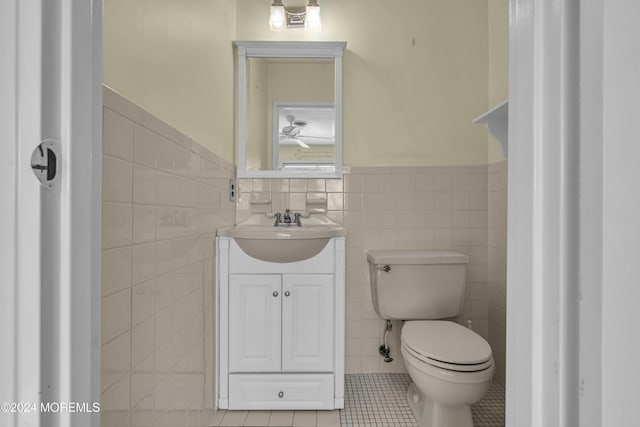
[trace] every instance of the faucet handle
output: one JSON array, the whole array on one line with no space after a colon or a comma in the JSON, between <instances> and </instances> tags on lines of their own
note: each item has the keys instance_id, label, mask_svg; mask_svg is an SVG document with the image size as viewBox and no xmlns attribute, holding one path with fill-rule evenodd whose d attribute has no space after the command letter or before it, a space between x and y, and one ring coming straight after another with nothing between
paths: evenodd
<instances>
[{"instance_id":1,"label":"faucet handle","mask_svg":"<svg viewBox=\"0 0 640 427\"><path fill-rule=\"evenodd\" d=\"M274 225L274 227L277 227L282 221L281 213L280 212L276 212L273 217L275 218Z\"/></svg>"}]
</instances>

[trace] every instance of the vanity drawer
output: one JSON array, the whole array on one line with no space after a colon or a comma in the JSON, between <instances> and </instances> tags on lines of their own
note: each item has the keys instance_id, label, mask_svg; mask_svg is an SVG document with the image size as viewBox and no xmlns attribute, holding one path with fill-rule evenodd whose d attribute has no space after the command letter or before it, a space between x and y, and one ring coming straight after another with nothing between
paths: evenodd
<instances>
[{"instance_id":1,"label":"vanity drawer","mask_svg":"<svg viewBox=\"0 0 640 427\"><path fill-rule=\"evenodd\" d=\"M335 404L334 395L334 374L231 374L229 378L229 409L269 409L276 410L299 409L315 410L320 409L334 409Z\"/></svg>"}]
</instances>

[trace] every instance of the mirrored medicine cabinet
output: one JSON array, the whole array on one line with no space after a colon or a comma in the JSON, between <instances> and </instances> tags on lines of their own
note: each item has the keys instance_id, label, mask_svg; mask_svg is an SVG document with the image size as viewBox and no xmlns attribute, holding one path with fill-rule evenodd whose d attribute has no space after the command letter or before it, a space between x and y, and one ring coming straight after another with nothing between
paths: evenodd
<instances>
[{"instance_id":1,"label":"mirrored medicine cabinet","mask_svg":"<svg viewBox=\"0 0 640 427\"><path fill-rule=\"evenodd\" d=\"M336 178L342 175L342 57L347 42L299 41L291 42L269 41L234 41L237 57L237 150L238 176L242 178Z\"/></svg>"}]
</instances>

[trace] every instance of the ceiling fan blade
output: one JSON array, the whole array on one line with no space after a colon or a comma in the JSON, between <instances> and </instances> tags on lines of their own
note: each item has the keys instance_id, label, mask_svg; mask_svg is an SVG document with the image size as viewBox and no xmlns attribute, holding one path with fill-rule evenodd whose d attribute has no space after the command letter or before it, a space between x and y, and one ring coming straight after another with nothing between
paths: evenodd
<instances>
[{"instance_id":1,"label":"ceiling fan blade","mask_svg":"<svg viewBox=\"0 0 640 427\"><path fill-rule=\"evenodd\" d=\"M308 144L307 144L302 140L294 135L290 134L280 134L280 143L293 142L297 143L299 145L304 148L310 148Z\"/></svg>"},{"instance_id":2,"label":"ceiling fan blade","mask_svg":"<svg viewBox=\"0 0 640 427\"><path fill-rule=\"evenodd\" d=\"M297 136L302 136L307 138L322 139L332 140L336 138L333 137L319 136L305 134L303 135L299 135Z\"/></svg>"},{"instance_id":3,"label":"ceiling fan blade","mask_svg":"<svg viewBox=\"0 0 640 427\"><path fill-rule=\"evenodd\" d=\"M294 138L294 141L302 147L307 149L310 148L305 142L298 138Z\"/></svg>"}]
</instances>

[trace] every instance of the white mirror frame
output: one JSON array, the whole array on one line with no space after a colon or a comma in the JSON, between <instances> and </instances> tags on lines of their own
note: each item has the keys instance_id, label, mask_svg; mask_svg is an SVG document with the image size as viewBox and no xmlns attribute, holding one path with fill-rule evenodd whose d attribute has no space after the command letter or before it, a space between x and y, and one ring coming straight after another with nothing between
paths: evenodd
<instances>
[{"instance_id":1,"label":"white mirror frame","mask_svg":"<svg viewBox=\"0 0 640 427\"><path fill-rule=\"evenodd\" d=\"M237 101L236 142L237 152L238 178L342 178L342 57L347 42L308 41L234 41L237 53ZM330 173L319 171L282 171L278 170L248 171L246 167L247 107L247 58L334 58L334 64L335 138L335 171Z\"/></svg>"}]
</instances>

